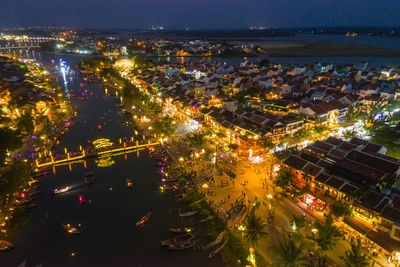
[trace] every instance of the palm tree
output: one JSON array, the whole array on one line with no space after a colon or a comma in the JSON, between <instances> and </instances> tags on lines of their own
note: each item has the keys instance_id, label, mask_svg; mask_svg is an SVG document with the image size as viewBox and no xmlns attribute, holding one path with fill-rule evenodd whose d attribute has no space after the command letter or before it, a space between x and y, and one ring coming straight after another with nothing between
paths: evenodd
<instances>
[{"instance_id":1,"label":"palm tree","mask_svg":"<svg viewBox=\"0 0 400 267\"><path fill-rule=\"evenodd\" d=\"M347 267L363 267L370 266L370 263L372 259L372 255L365 249L361 246L361 242L358 238L356 241L352 239L350 243L351 247L349 250L345 251L345 255L340 257L344 262Z\"/></svg>"},{"instance_id":2,"label":"palm tree","mask_svg":"<svg viewBox=\"0 0 400 267\"><path fill-rule=\"evenodd\" d=\"M366 115L365 124L367 128L371 128L374 124L376 122L375 118L376 114L383 111L385 104L385 103L381 101L382 102L376 102L372 104L369 105L366 110Z\"/></svg>"},{"instance_id":3,"label":"palm tree","mask_svg":"<svg viewBox=\"0 0 400 267\"><path fill-rule=\"evenodd\" d=\"M245 225L246 229L244 232L244 238L248 240L250 244L256 245L261 238L267 235L267 232L264 230L266 226L266 224L261 218L256 216L253 208L252 211L246 216L245 221Z\"/></svg>"},{"instance_id":4,"label":"palm tree","mask_svg":"<svg viewBox=\"0 0 400 267\"><path fill-rule=\"evenodd\" d=\"M304 266L306 265L306 258L304 255L304 246L301 242L298 246L295 242L292 237L289 237L282 241L281 239L280 245L278 247L274 247L274 250L278 253L279 257L278 260L273 263L273 266L291 267Z\"/></svg>"},{"instance_id":5,"label":"palm tree","mask_svg":"<svg viewBox=\"0 0 400 267\"><path fill-rule=\"evenodd\" d=\"M332 249L336 244L336 243L341 235L340 231L337 227L333 225L333 219L330 215L324 224L316 223L315 227L317 231L311 237L310 235L310 239L314 241L319 247L322 252Z\"/></svg>"},{"instance_id":6,"label":"palm tree","mask_svg":"<svg viewBox=\"0 0 400 267\"><path fill-rule=\"evenodd\" d=\"M308 265L310 267L326 267L331 266L328 263L328 261L326 255L321 255L318 259L317 261L310 261Z\"/></svg>"}]
</instances>

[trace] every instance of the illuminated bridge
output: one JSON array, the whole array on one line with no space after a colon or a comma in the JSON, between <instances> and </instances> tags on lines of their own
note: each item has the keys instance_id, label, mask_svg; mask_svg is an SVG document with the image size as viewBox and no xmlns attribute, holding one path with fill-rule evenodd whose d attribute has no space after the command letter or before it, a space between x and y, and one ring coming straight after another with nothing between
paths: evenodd
<instances>
[{"instance_id":1,"label":"illuminated bridge","mask_svg":"<svg viewBox=\"0 0 400 267\"><path fill-rule=\"evenodd\" d=\"M122 154L127 153L131 151L139 149L143 149L150 146L155 146L163 143L163 139L152 139L140 141L134 140L132 136L130 139L123 142L120 138L118 144L115 144L108 139L103 138L93 141L91 146L86 149L84 149L80 146L79 152L68 152L66 148L64 150L65 154L54 156L51 151L45 154L40 154L39 152L39 157L35 160L35 164L37 168L55 165L65 164L72 163L76 161L80 161L86 158L95 157L107 154Z\"/></svg>"},{"instance_id":2,"label":"illuminated bridge","mask_svg":"<svg viewBox=\"0 0 400 267\"><path fill-rule=\"evenodd\" d=\"M38 45L30 45L26 46L14 46L0 47L0 50L4 50L17 49L25 49L40 48L40 46Z\"/></svg>"}]
</instances>

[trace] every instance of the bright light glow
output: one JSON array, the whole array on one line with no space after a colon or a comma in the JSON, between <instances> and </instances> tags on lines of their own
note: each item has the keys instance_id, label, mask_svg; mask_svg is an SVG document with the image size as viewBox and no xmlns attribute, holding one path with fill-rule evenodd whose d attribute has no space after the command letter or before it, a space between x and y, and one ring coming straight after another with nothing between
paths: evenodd
<instances>
[{"instance_id":1,"label":"bright light glow","mask_svg":"<svg viewBox=\"0 0 400 267\"><path fill-rule=\"evenodd\" d=\"M251 156L250 161L255 164L260 163L264 161L264 158L259 156L254 156L256 157L252 157Z\"/></svg>"}]
</instances>

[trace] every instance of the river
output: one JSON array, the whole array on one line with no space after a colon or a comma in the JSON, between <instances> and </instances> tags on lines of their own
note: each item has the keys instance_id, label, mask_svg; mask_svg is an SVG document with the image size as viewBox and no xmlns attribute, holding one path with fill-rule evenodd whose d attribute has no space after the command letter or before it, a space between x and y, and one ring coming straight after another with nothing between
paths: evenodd
<instances>
[{"instance_id":1,"label":"river","mask_svg":"<svg viewBox=\"0 0 400 267\"><path fill-rule=\"evenodd\" d=\"M88 160L85 167L82 163L65 166L56 167L56 173L40 178L42 192L36 197L39 206L28 212L33 216L31 222L25 227L15 230L10 229L8 240L17 245L13 251L0 254L0 266L16 266L26 260L29 267L41 264L45 266L218 266L223 266L221 257L217 256L210 261L204 251L190 249L178 252L171 252L160 246L160 241L175 236L169 232L169 227L181 227L191 222L179 220L177 213L179 206L168 193L161 193L158 187L159 177L155 174L156 168L153 161L145 150L138 152L97 160ZM119 138L133 135L133 130L126 123L126 119L116 107L112 96L107 96L101 85L90 84L81 87L82 80L78 75L71 80L67 77L68 84L64 84L61 73L59 73L59 86L67 87L71 94L80 95L87 90L88 100L71 99L73 106L77 106L78 115L74 121L78 124L60 138L60 145L56 150L61 151L66 147L71 150L77 150L80 145L86 145L88 139L106 137L117 143ZM66 234L61 227L61 223L81 224L81 233L75 236ZM83 184L83 175L88 169L94 172L95 184L90 188ZM134 224L149 211L153 212L151 219L139 230ZM52 196L53 189L72 185L75 189L62 195ZM61 55L38 54L42 61L50 65L51 58L58 62ZM83 58L79 56L61 56L71 66ZM88 204L80 204L78 196L85 195ZM132 179L133 188L127 187L125 181L128 176ZM98 124L103 124L103 131L95 129Z\"/></svg>"}]
</instances>

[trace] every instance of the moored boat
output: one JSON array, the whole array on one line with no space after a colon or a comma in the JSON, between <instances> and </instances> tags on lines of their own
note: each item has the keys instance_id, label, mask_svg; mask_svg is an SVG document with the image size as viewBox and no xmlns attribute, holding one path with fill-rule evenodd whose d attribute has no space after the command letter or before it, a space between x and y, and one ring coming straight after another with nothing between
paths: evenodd
<instances>
[{"instance_id":1,"label":"moored boat","mask_svg":"<svg viewBox=\"0 0 400 267\"><path fill-rule=\"evenodd\" d=\"M11 242L4 240L0 240L0 251L8 251L13 248L14 248L14 246Z\"/></svg>"},{"instance_id":2,"label":"moored boat","mask_svg":"<svg viewBox=\"0 0 400 267\"><path fill-rule=\"evenodd\" d=\"M192 216L198 213L200 211L196 210L192 210L194 211L183 212L185 213L179 213L179 216L184 217Z\"/></svg>"},{"instance_id":3,"label":"moored boat","mask_svg":"<svg viewBox=\"0 0 400 267\"><path fill-rule=\"evenodd\" d=\"M185 242L191 240L193 240L196 236L196 235L192 233L188 233L186 234L180 235L167 240L161 241L161 245L164 246L170 246L168 245L178 243Z\"/></svg>"},{"instance_id":4,"label":"moored boat","mask_svg":"<svg viewBox=\"0 0 400 267\"><path fill-rule=\"evenodd\" d=\"M185 228L170 228L170 231L176 233L189 233L193 231L193 229L192 228L188 228L184 227Z\"/></svg>"},{"instance_id":5,"label":"moored boat","mask_svg":"<svg viewBox=\"0 0 400 267\"><path fill-rule=\"evenodd\" d=\"M133 186L132 182L130 178L126 178L126 184L128 187L132 187Z\"/></svg>"},{"instance_id":6,"label":"moored boat","mask_svg":"<svg viewBox=\"0 0 400 267\"><path fill-rule=\"evenodd\" d=\"M57 189L54 189L53 193L56 194L60 194L68 192L70 188L71 187L67 186L66 187L59 189L55 188Z\"/></svg>"},{"instance_id":7,"label":"moored boat","mask_svg":"<svg viewBox=\"0 0 400 267\"><path fill-rule=\"evenodd\" d=\"M152 213L150 212L149 212L144 216L136 223L136 227L143 226L145 222L146 223L150 218Z\"/></svg>"},{"instance_id":8,"label":"moored boat","mask_svg":"<svg viewBox=\"0 0 400 267\"><path fill-rule=\"evenodd\" d=\"M196 241L194 240L187 240L187 241L179 243L171 244L168 247L169 250L181 250L186 249L192 247L196 244Z\"/></svg>"},{"instance_id":9,"label":"moored boat","mask_svg":"<svg viewBox=\"0 0 400 267\"><path fill-rule=\"evenodd\" d=\"M69 224L62 224L63 229L68 233L71 234L78 234L80 233L78 229L77 228L72 226Z\"/></svg>"}]
</instances>

